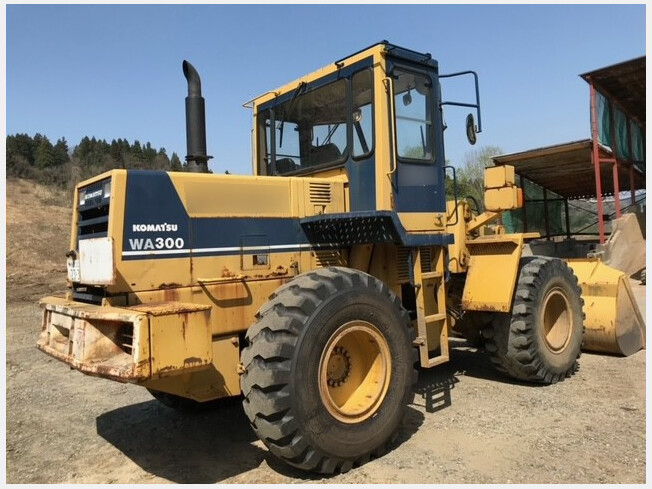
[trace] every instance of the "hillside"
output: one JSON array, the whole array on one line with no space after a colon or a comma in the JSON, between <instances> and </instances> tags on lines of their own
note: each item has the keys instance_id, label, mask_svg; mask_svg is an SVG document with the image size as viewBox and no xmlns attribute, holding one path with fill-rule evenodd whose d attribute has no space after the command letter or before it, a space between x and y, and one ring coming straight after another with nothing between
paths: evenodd
<instances>
[{"instance_id":1,"label":"hillside","mask_svg":"<svg viewBox=\"0 0 652 489\"><path fill-rule=\"evenodd\" d=\"M67 192L40 185L30 181L18 179L7 179L6 184L6 280L7 302L35 301L48 294L66 292L66 274L65 253L69 248L71 217L71 198Z\"/></svg>"}]
</instances>

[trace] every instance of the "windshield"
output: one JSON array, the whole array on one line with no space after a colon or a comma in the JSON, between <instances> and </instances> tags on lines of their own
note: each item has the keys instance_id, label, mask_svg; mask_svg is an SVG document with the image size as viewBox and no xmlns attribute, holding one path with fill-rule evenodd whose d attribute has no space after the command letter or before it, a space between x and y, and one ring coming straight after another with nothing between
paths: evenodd
<instances>
[{"instance_id":1,"label":"windshield","mask_svg":"<svg viewBox=\"0 0 652 489\"><path fill-rule=\"evenodd\" d=\"M260 129L264 129L264 138L259 138L260 149L259 154L263 156L261 174L280 175L299 173L344 164L352 150L352 157L356 158L367 155L371 152L373 139L373 99L370 70L364 70L354 74L350 79L340 79L315 89L299 85L291 98L286 101L260 113ZM347 98L347 91L353 91L353 108L349 109ZM353 126L353 131L348 130L349 123ZM348 137L353 138L350 145Z\"/></svg>"}]
</instances>

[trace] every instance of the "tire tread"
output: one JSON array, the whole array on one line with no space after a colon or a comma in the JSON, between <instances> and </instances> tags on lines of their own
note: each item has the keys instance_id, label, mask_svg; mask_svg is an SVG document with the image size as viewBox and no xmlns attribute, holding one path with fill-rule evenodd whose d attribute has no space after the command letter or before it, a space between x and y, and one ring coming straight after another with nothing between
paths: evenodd
<instances>
[{"instance_id":1,"label":"tire tread","mask_svg":"<svg viewBox=\"0 0 652 489\"><path fill-rule=\"evenodd\" d=\"M257 321L246 333L247 346L243 349L241 357L245 372L241 379L242 390L245 397L243 404L245 412L255 432L272 453L295 467L324 474L343 473L381 455L396 436L398 429L379 447L352 460L328 456L315 447L311 447L299 429L299 424L291 413L291 402L289 390L290 368L293 352L304 323L323 301L336 292L345 288L364 287L374 290L386 298L397 308L409 334L411 343L417 335L411 326L408 312L403 308L400 300L387 285L374 277L355 270L339 267L330 267L309 272L280 287L260 309L256 315ZM416 348L411 348L413 364L418 362L418 352ZM416 384L418 373L414 368L411 381Z\"/></svg>"},{"instance_id":2,"label":"tire tread","mask_svg":"<svg viewBox=\"0 0 652 489\"><path fill-rule=\"evenodd\" d=\"M547 280L554 276L564 276L575 293L580 303L582 322L585 318L584 303L577 278L567 264L562 260L549 257L535 257L522 266L514 295L514 300L511 314L502 314L487 327L483 334L486 349L494 366L501 372L519 380L549 384L558 382L570 377L579 369L579 358L581 354L581 348L577 350L577 355L562 372L555 372L547 365L536 341L537 329L536 324L537 304L535 304L538 289L544 285ZM582 338L584 333L584 325L582 325Z\"/></svg>"}]
</instances>

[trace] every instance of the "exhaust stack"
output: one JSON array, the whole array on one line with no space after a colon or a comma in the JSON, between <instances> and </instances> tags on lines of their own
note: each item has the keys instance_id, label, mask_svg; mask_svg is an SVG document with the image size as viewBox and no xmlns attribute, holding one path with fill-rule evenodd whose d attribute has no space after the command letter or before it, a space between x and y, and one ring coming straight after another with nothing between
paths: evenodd
<instances>
[{"instance_id":1,"label":"exhaust stack","mask_svg":"<svg viewBox=\"0 0 652 489\"><path fill-rule=\"evenodd\" d=\"M186 106L186 124L187 146L187 154L185 158L190 172L205 173L209 173L207 163L212 156L208 156L206 152L205 106L204 99L201 95L201 83L200 78L196 70L189 62L184 60L183 63L183 71L188 83L188 95L185 100Z\"/></svg>"}]
</instances>

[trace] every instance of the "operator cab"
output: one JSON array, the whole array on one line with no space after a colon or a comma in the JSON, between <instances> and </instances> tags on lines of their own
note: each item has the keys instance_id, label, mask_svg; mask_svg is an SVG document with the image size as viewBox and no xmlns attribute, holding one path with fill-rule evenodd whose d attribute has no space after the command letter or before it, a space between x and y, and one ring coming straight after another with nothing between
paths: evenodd
<instances>
[{"instance_id":1,"label":"operator cab","mask_svg":"<svg viewBox=\"0 0 652 489\"><path fill-rule=\"evenodd\" d=\"M401 48L383 41L253 100L250 105L254 110L254 174L273 176L329 177L344 179L349 190L349 211L392 210L400 212L443 212L445 208L443 131L438 66L430 55Z\"/></svg>"}]
</instances>

